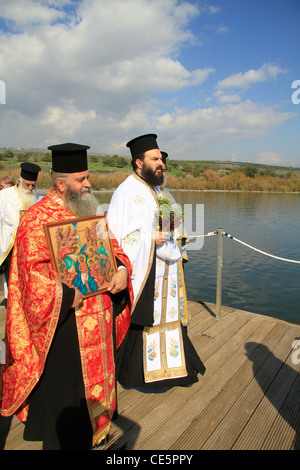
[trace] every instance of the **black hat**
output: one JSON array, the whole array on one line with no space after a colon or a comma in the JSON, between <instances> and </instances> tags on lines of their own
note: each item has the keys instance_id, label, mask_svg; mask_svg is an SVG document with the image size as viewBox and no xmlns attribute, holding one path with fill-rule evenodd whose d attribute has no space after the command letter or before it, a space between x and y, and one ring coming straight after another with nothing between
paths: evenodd
<instances>
[{"instance_id":1,"label":"black hat","mask_svg":"<svg viewBox=\"0 0 300 470\"><path fill-rule=\"evenodd\" d=\"M164 164L166 164L166 160L168 157L168 153L167 153L163 151L161 151L161 153L162 157L161 157Z\"/></svg>"},{"instance_id":2,"label":"black hat","mask_svg":"<svg viewBox=\"0 0 300 470\"><path fill-rule=\"evenodd\" d=\"M25 162L20 165L21 169L21 173L20 174L21 178L22 178L29 181L35 181L37 180L39 171L41 171L41 167L33 163L27 162Z\"/></svg>"},{"instance_id":3,"label":"black hat","mask_svg":"<svg viewBox=\"0 0 300 470\"><path fill-rule=\"evenodd\" d=\"M88 169L87 158L87 151L90 147L89 146L72 143L63 143L65 144L53 145L47 148L52 151L52 170L59 173L75 173L85 171Z\"/></svg>"},{"instance_id":4,"label":"black hat","mask_svg":"<svg viewBox=\"0 0 300 470\"><path fill-rule=\"evenodd\" d=\"M126 144L126 146L130 148L131 154L133 158L144 153L146 151L159 148L157 143L156 141L157 135L155 134L146 134L141 136L140 136L133 139Z\"/></svg>"}]
</instances>

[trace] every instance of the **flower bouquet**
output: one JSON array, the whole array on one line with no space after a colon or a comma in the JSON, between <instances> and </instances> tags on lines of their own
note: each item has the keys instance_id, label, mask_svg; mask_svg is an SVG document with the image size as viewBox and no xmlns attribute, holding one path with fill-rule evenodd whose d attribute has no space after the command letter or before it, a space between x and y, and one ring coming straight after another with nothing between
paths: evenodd
<instances>
[{"instance_id":1,"label":"flower bouquet","mask_svg":"<svg viewBox=\"0 0 300 470\"><path fill-rule=\"evenodd\" d=\"M155 216L155 227L157 231L166 232L170 232L172 236L172 233L174 230L182 225L182 219L183 213L180 206L177 204L171 204L167 198L163 198L158 198L158 207Z\"/></svg>"}]
</instances>

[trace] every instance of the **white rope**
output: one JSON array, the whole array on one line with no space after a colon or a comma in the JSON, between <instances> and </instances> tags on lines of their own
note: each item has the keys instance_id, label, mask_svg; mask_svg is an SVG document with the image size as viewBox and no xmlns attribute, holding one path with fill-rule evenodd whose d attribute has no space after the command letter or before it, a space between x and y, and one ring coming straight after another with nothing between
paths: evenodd
<instances>
[{"instance_id":1,"label":"white rope","mask_svg":"<svg viewBox=\"0 0 300 470\"><path fill-rule=\"evenodd\" d=\"M238 242L260 253L273 258L284 261L294 263L300 264L300 261L293 260L287 259L270 254L260 250L252 246L245 243L229 234L225 232L222 232L222 234L233 240Z\"/></svg>"},{"instance_id":2,"label":"white rope","mask_svg":"<svg viewBox=\"0 0 300 470\"><path fill-rule=\"evenodd\" d=\"M190 239L203 237L207 237L217 235L218 232L216 231L214 232L208 232L207 234L199 235L193 235L189 236L188 234L187 238Z\"/></svg>"},{"instance_id":3,"label":"white rope","mask_svg":"<svg viewBox=\"0 0 300 470\"><path fill-rule=\"evenodd\" d=\"M230 234L226 232L222 232L222 235L224 235L233 240L236 241L241 244L262 254L279 260L293 263L300 264L300 261L288 259L280 257L267 253L252 246L234 237ZM209 233L203 235L199 235L187 236L188 239L200 238L205 237L214 236L218 234L218 230L213 232L207 232Z\"/></svg>"}]
</instances>

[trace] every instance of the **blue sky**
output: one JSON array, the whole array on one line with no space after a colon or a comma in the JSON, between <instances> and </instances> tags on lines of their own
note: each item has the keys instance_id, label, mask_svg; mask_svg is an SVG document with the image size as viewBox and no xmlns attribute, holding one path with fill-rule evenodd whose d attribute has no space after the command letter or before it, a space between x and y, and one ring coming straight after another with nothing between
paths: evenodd
<instances>
[{"instance_id":1,"label":"blue sky","mask_svg":"<svg viewBox=\"0 0 300 470\"><path fill-rule=\"evenodd\" d=\"M210 0L204 1L150 0L0 0L0 78L2 86L0 90L0 147L46 147L54 143L75 142L91 145L91 152L129 155L125 143L133 137L150 132L157 132L159 147L168 152L171 158L189 160L233 160L300 167L300 156L298 143L300 104L292 103L292 93L298 99L297 90L292 88L292 83L298 80L300 89L299 40L300 0Z\"/></svg>"}]
</instances>

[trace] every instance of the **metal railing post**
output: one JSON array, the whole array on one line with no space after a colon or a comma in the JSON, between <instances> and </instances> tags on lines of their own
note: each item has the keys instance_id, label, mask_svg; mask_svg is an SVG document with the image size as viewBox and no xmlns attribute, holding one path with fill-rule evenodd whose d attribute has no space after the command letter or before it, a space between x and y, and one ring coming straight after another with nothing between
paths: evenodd
<instances>
[{"instance_id":1,"label":"metal railing post","mask_svg":"<svg viewBox=\"0 0 300 470\"><path fill-rule=\"evenodd\" d=\"M216 298L216 317L219 321L221 318L221 310L222 288L222 278L223 256L223 228L219 228L217 232L218 236L218 249L217 270L217 277Z\"/></svg>"}]
</instances>

